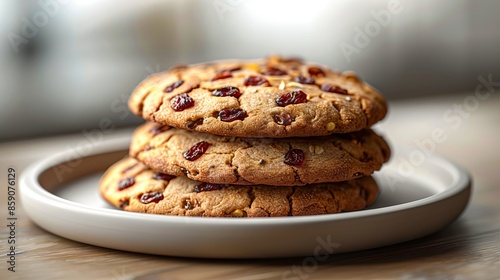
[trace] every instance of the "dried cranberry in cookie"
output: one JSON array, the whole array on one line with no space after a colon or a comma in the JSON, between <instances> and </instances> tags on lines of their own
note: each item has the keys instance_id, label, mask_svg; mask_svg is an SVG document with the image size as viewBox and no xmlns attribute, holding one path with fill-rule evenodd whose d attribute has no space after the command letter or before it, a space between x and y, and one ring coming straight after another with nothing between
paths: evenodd
<instances>
[{"instance_id":1,"label":"dried cranberry in cookie","mask_svg":"<svg viewBox=\"0 0 500 280\"><path fill-rule=\"evenodd\" d=\"M171 100L171 108L176 111L182 111L189 108L194 106L195 102L194 101L187 93L182 93L184 94L177 95L173 98Z\"/></svg>"},{"instance_id":2,"label":"dried cranberry in cookie","mask_svg":"<svg viewBox=\"0 0 500 280\"><path fill-rule=\"evenodd\" d=\"M246 118L248 115L246 111L241 109L235 108L231 108L229 109L225 109L219 112L218 115L219 119L224 122L230 122L238 120L242 120Z\"/></svg>"},{"instance_id":3,"label":"dried cranberry in cookie","mask_svg":"<svg viewBox=\"0 0 500 280\"><path fill-rule=\"evenodd\" d=\"M321 87L321 90L327 92L342 94L347 95L348 93L348 91L342 88L329 83L325 84L324 83Z\"/></svg>"},{"instance_id":4,"label":"dried cranberry in cookie","mask_svg":"<svg viewBox=\"0 0 500 280\"><path fill-rule=\"evenodd\" d=\"M123 200L125 201L120 201L118 202L118 206L120 209L124 209L125 207L129 206L130 202L129 200Z\"/></svg>"},{"instance_id":5,"label":"dried cranberry in cookie","mask_svg":"<svg viewBox=\"0 0 500 280\"><path fill-rule=\"evenodd\" d=\"M119 182L118 187L117 189L121 191L134 185L135 183L135 178L133 177L128 177L123 179Z\"/></svg>"},{"instance_id":6,"label":"dried cranberry in cookie","mask_svg":"<svg viewBox=\"0 0 500 280\"><path fill-rule=\"evenodd\" d=\"M300 90L296 90L285 94L275 99L277 105L284 107L293 104L305 103L307 100L307 94Z\"/></svg>"},{"instance_id":7,"label":"dried cranberry in cookie","mask_svg":"<svg viewBox=\"0 0 500 280\"><path fill-rule=\"evenodd\" d=\"M225 70L221 70L223 71L218 71L215 75L211 80L212 81L221 80L219 79L224 79L232 77L231 71Z\"/></svg>"},{"instance_id":8,"label":"dried cranberry in cookie","mask_svg":"<svg viewBox=\"0 0 500 280\"><path fill-rule=\"evenodd\" d=\"M303 164L305 156L304 157L304 152L300 149L290 149L285 156L284 163L288 165L295 166L300 166Z\"/></svg>"},{"instance_id":9,"label":"dried cranberry in cookie","mask_svg":"<svg viewBox=\"0 0 500 280\"><path fill-rule=\"evenodd\" d=\"M186 128L189 129L194 129L198 126L203 124L204 120L203 118L198 118L200 119L197 119L193 121L188 121L186 124Z\"/></svg>"},{"instance_id":10,"label":"dried cranberry in cookie","mask_svg":"<svg viewBox=\"0 0 500 280\"><path fill-rule=\"evenodd\" d=\"M315 80L314 79L310 77L306 77L302 75L300 75L296 77L295 76L294 81L303 84L308 84L313 85L315 84Z\"/></svg>"},{"instance_id":11,"label":"dried cranberry in cookie","mask_svg":"<svg viewBox=\"0 0 500 280\"><path fill-rule=\"evenodd\" d=\"M175 178L177 176L168 175L170 174L160 173L156 173L151 177L154 179L158 180L169 181Z\"/></svg>"},{"instance_id":12,"label":"dried cranberry in cookie","mask_svg":"<svg viewBox=\"0 0 500 280\"><path fill-rule=\"evenodd\" d=\"M211 145L211 144L205 141L202 141L197 143L193 146L187 151L183 153L183 155L186 160L193 161L201 157Z\"/></svg>"},{"instance_id":13,"label":"dried cranberry in cookie","mask_svg":"<svg viewBox=\"0 0 500 280\"><path fill-rule=\"evenodd\" d=\"M198 193L206 191L220 190L221 189L225 186L220 184L215 184L203 183L194 187L194 192Z\"/></svg>"},{"instance_id":14,"label":"dried cranberry in cookie","mask_svg":"<svg viewBox=\"0 0 500 280\"><path fill-rule=\"evenodd\" d=\"M309 67L308 70L309 75L313 77L325 77L326 75L324 71L321 68L313 66L311 67Z\"/></svg>"},{"instance_id":15,"label":"dried cranberry in cookie","mask_svg":"<svg viewBox=\"0 0 500 280\"><path fill-rule=\"evenodd\" d=\"M157 203L162 200L164 199L164 197L162 193L158 192L148 192L150 193L145 193L140 196L140 202L144 204L148 204L153 202Z\"/></svg>"},{"instance_id":16,"label":"dried cranberry in cookie","mask_svg":"<svg viewBox=\"0 0 500 280\"><path fill-rule=\"evenodd\" d=\"M155 135L157 135L161 133L170 129L171 127L167 125L163 125L159 124L154 127L150 129L150 132Z\"/></svg>"},{"instance_id":17,"label":"dried cranberry in cookie","mask_svg":"<svg viewBox=\"0 0 500 280\"><path fill-rule=\"evenodd\" d=\"M241 96L241 92L240 91L237 87L231 86L224 86L226 87L219 88L213 91L212 94L214 96L224 97L227 96L232 96L237 98Z\"/></svg>"},{"instance_id":18,"label":"dried cranberry in cookie","mask_svg":"<svg viewBox=\"0 0 500 280\"><path fill-rule=\"evenodd\" d=\"M164 92L169 93L167 92L171 92L175 89L182 85L185 82L182 80L177 80L177 81L171 84L164 89Z\"/></svg>"},{"instance_id":19,"label":"dried cranberry in cookie","mask_svg":"<svg viewBox=\"0 0 500 280\"><path fill-rule=\"evenodd\" d=\"M265 75L272 76L280 76L287 75L287 72L279 68L271 66L268 66L263 74Z\"/></svg>"},{"instance_id":20,"label":"dried cranberry in cookie","mask_svg":"<svg viewBox=\"0 0 500 280\"><path fill-rule=\"evenodd\" d=\"M231 68L219 70L218 72L229 71L229 72L233 72L238 71L242 69L240 66L236 66Z\"/></svg>"},{"instance_id":21,"label":"dried cranberry in cookie","mask_svg":"<svg viewBox=\"0 0 500 280\"><path fill-rule=\"evenodd\" d=\"M290 114L286 113L280 113L282 114L277 114L273 116L273 119L277 124L286 126L291 124L293 120Z\"/></svg>"},{"instance_id":22,"label":"dried cranberry in cookie","mask_svg":"<svg viewBox=\"0 0 500 280\"><path fill-rule=\"evenodd\" d=\"M270 86L270 84L268 80L261 76L248 76L244 81L244 85L247 86Z\"/></svg>"}]
</instances>

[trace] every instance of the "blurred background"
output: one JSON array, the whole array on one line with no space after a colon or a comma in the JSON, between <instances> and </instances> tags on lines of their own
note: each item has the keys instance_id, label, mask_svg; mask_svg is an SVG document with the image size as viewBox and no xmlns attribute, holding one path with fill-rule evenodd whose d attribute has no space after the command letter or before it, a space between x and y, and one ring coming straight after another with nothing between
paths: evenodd
<instances>
[{"instance_id":1,"label":"blurred background","mask_svg":"<svg viewBox=\"0 0 500 280\"><path fill-rule=\"evenodd\" d=\"M341 70L355 70L364 79L383 92L390 101L406 98L473 92L478 83L477 77L492 75L494 81L500 81L500 1L431 1L381 1L367 0L359 1L251 0L145 0L141 1L53 0L21 1L8 0L0 2L0 141L75 132L97 128L105 121L118 128L142 123L141 119L132 115L126 108L127 99L134 87L149 74L167 69L173 65L234 58L258 58L277 53L287 56L297 56Z\"/></svg>"}]
</instances>

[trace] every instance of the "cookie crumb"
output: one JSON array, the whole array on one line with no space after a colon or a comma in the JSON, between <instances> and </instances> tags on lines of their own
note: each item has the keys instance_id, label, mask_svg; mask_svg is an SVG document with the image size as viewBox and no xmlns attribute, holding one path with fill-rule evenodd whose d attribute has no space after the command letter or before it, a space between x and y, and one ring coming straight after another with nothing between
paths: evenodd
<instances>
[{"instance_id":1,"label":"cookie crumb","mask_svg":"<svg viewBox=\"0 0 500 280\"><path fill-rule=\"evenodd\" d=\"M284 90L285 88L285 82L282 80L280 83L279 88L278 86L279 90Z\"/></svg>"},{"instance_id":2,"label":"cookie crumb","mask_svg":"<svg viewBox=\"0 0 500 280\"><path fill-rule=\"evenodd\" d=\"M231 214L231 216L236 217L242 217L246 216L246 214L243 210L238 209L234 210Z\"/></svg>"},{"instance_id":3,"label":"cookie crumb","mask_svg":"<svg viewBox=\"0 0 500 280\"><path fill-rule=\"evenodd\" d=\"M302 88L304 87L303 84L295 82L290 82L286 84L286 87L291 87Z\"/></svg>"},{"instance_id":4,"label":"cookie crumb","mask_svg":"<svg viewBox=\"0 0 500 280\"><path fill-rule=\"evenodd\" d=\"M309 146L309 151L312 153L314 153L314 146L310 145L312 146Z\"/></svg>"},{"instance_id":5,"label":"cookie crumb","mask_svg":"<svg viewBox=\"0 0 500 280\"><path fill-rule=\"evenodd\" d=\"M329 122L328 124L327 122L326 128L328 131L332 131L334 130L336 126L334 122Z\"/></svg>"},{"instance_id":6,"label":"cookie crumb","mask_svg":"<svg viewBox=\"0 0 500 280\"><path fill-rule=\"evenodd\" d=\"M318 154L318 155L323 153L324 151L324 149L320 146L315 146L315 153Z\"/></svg>"},{"instance_id":7,"label":"cookie crumb","mask_svg":"<svg viewBox=\"0 0 500 280\"><path fill-rule=\"evenodd\" d=\"M324 148L320 147L322 146L315 145L311 145L310 147L309 145L309 151L314 154L317 154L318 155L323 153L324 152Z\"/></svg>"}]
</instances>

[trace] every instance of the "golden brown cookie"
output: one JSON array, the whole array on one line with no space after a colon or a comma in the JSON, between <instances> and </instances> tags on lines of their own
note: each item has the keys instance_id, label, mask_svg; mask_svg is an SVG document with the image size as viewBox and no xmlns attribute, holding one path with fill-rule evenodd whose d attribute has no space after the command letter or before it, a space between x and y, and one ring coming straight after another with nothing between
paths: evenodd
<instances>
[{"instance_id":1,"label":"golden brown cookie","mask_svg":"<svg viewBox=\"0 0 500 280\"><path fill-rule=\"evenodd\" d=\"M149 122L137 128L133 135L130 150L131 155L156 171L177 176L186 176L193 180L216 184L254 185L259 184L281 186L296 186L316 183L345 181L369 175L380 168L389 159L390 150L384 139L369 129L347 134L300 138L243 138L219 136L184 130Z\"/></svg>"},{"instance_id":2,"label":"golden brown cookie","mask_svg":"<svg viewBox=\"0 0 500 280\"><path fill-rule=\"evenodd\" d=\"M247 137L267 137L278 138L302 136L317 136L358 131L371 126L386 115L387 109L385 100L374 88L362 81L352 72L339 73L317 65L305 63L296 59L283 59L279 57L271 57L265 60L216 62L175 68L165 72L152 75L144 80L134 91L129 100L129 107L132 112L148 120L167 125L201 132L226 136Z\"/></svg>"},{"instance_id":3,"label":"golden brown cookie","mask_svg":"<svg viewBox=\"0 0 500 280\"><path fill-rule=\"evenodd\" d=\"M126 158L112 165L102 177L99 185L101 194L108 202L117 207L127 211L184 216L234 217L302 216L307 215L326 214L359 210L363 209L374 202L379 191L375 181L369 176L346 182L317 184L302 187L248 186L224 185L215 185L197 182L183 177L177 177L156 173L143 164L132 158Z\"/></svg>"}]
</instances>

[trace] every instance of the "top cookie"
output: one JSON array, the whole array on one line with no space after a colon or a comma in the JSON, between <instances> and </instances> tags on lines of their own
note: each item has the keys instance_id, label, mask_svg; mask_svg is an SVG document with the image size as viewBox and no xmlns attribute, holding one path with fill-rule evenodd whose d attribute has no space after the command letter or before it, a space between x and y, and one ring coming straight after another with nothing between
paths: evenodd
<instances>
[{"instance_id":1,"label":"top cookie","mask_svg":"<svg viewBox=\"0 0 500 280\"><path fill-rule=\"evenodd\" d=\"M154 74L144 80L134 91L129 100L129 107L131 111L147 120L180 128L224 136L247 137L269 137L278 138L328 135L334 133L346 133L356 131L369 127L384 117L387 111L385 100L374 88L363 82L352 72L339 73L322 66L307 64L297 59L285 59L278 57L270 57L265 60L251 61L227 61L177 67L165 72Z\"/></svg>"}]
</instances>

